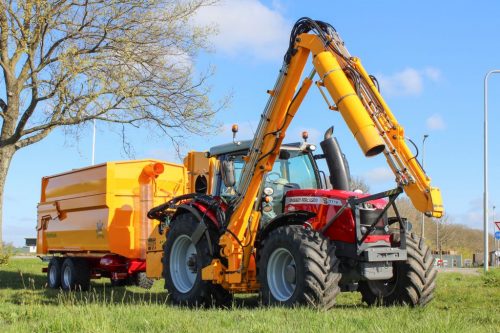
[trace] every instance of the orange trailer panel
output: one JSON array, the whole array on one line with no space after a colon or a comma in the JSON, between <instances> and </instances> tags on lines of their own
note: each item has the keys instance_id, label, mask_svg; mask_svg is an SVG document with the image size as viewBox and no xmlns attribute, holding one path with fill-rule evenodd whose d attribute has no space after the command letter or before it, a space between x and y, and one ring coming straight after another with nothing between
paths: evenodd
<instances>
[{"instance_id":1,"label":"orange trailer panel","mask_svg":"<svg viewBox=\"0 0 500 333\"><path fill-rule=\"evenodd\" d=\"M146 259L146 242L157 222L147 219L147 210L186 192L187 174L183 165L154 160L135 160L131 161L110 162L42 178L41 202L38 206L38 227L37 254L64 253L91 255L102 255L106 253L114 253L129 258Z\"/></svg>"}]
</instances>

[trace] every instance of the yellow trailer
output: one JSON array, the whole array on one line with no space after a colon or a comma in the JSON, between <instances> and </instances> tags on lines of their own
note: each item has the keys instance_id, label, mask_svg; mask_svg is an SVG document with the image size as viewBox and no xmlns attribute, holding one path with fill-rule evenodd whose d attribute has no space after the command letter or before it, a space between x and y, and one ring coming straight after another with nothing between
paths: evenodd
<instances>
[{"instance_id":1,"label":"yellow trailer","mask_svg":"<svg viewBox=\"0 0 500 333\"><path fill-rule=\"evenodd\" d=\"M131 161L109 162L42 178L41 198L38 208L37 231L37 252L39 256L51 258L47 269L48 285L53 288L61 287L66 290L78 288L87 289L91 278L109 277L114 285L134 282L144 287L151 286L152 281L146 278L146 260L147 240L159 222L155 222L147 218L148 210L171 199L175 196L185 194L189 187L188 179L193 173L188 171L184 165L154 160L133 160Z\"/></svg>"}]
</instances>

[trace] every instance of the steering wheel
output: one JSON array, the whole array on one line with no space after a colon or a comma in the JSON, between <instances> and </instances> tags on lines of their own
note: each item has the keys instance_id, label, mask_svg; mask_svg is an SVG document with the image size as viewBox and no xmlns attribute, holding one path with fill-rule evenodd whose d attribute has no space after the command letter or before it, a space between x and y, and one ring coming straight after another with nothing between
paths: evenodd
<instances>
[{"instance_id":1,"label":"steering wheel","mask_svg":"<svg viewBox=\"0 0 500 333\"><path fill-rule=\"evenodd\" d=\"M278 172L270 172L266 174L266 177L265 182L276 184L278 180L282 178L280 173Z\"/></svg>"}]
</instances>

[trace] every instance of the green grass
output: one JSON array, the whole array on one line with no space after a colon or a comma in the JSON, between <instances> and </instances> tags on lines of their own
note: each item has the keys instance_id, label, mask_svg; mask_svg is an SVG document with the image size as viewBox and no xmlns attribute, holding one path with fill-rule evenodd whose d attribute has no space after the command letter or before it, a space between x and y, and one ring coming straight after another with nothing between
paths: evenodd
<instances>
[{"instance_id":1,"label":"green grass","mask_svg":"<svg viewBox=\"0 0 500 333\"><path fill-rule=\"evenodd\" d=\"M105 280L93 282L91 291L82 293L65 293L45 288L45 275L40 272L44 264L37 259L12 259L9 265L0 266L0 332L7 332L134 332L288 332L434 332L500 332L500 270L494 271L486 276L476 275L463 275L456 273L440 273L438 277L438 288L434 301L425 308L393 307L387 308L371 308L361 304L359 293L343 293L338 298L338 305L330 311L317 311L305 308L288 309L279 307L269 308L259 307L256 296L237 297L231 309L191 309L172 306L167 293L163 289L163 281L157 281L151 291L145 291L137 287L111 288Z\"/></svg>"}]
</instances>

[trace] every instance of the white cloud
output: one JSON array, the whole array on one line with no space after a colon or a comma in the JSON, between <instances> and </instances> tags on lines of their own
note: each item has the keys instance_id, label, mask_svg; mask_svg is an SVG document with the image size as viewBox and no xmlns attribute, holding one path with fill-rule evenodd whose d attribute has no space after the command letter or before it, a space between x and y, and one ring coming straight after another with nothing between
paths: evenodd
<instances>
[{"instance_id":1,"label":"white cloud","mask_svg":"<svg viewBox=\"0 0 500 333\"><path fill-rule=\"evenodd\" d=\"M422 70L418 70L410 67L399 72L389 75L379 74L377 77L380 83L381 89L383 94L391 96L416 96L421 94L424 88L424 82L426 79L434 82L440 81L441 77L441 70L431 67L427 67Z\"/></svg>"},{"instance_id":2,"label":"white cloud","mask_svg":"<svg viewBox=\"0 0 500 333\"><path fill-rule=\"evenodd\" d=\"M466 210L464 213L456 215L456 223L468 226L468 227L476 229L481 229L483 222L483 209L482 211L483 199L480 197L476 197L471 200L466 204L464 204ZM491 210L490 213L491 216Z\"/></svg>"},{"instance_id":3,"label":"white cloud","mask_svg":"<svg viewBox=\"0 0 500 333\"><path fill-rule=\"evenodd\" d=\"M362 178L366 179L368 184L378 184L385 183L390 181L394 181L395 177L391 170L385 167L378 167L364 173L362 176Z\"/></svg>"},{"instance_id":4,"label":"white cloud","mask_svg":"<svg viewBox=\"0 0 500 333\"><path fill-rule=\"evenodd\" d=\"M483 197L476 197L468 201L468 203L464 203L465 212L455 215L455 223L464 225L471 228L476 229L484 229L484 224ZM490 200L488 214L488 221L492 221L488 225L489 233L494 235L494 232L498 230L493 222L494 217L498 222L499 218L498 210L492 211L493 204Z\"/></svg>"},{"instance_id":5,"label":"white cloud","mask_svg":"<svg viewBox=\"0 0 500 333\"><path fill-rule=\"evenodd\" d=\"M193 60L190 55L178 48L172 47L164 51L166 52L163 58L164 66L172 66L173 68L181 71L190 70L194 67Z\"/></svg>"},{"instance_id":6,"label":"white cloud","mask_svg":"<svg viewBox=\"0 0 500 333\"><path fill-rule=\"evenodd\" d=\"M281 0L272 0L272 7L276 10L282 13L286 11L287 7Z\"/></svg>"},{"instance_id":7,"label":"white cloud","mask_svg":"<svg viewBox=\"0 0 500 333\"><path fill-rule=\"evenodd\" d=\"M431 130L442 130L446 128L446 125L441 115L437 114L434 114L427 118L426 123L428 129Z\"/></svg>"},{"instance_id":8,"label":"white cloud","mask_svg":"<svg viewBox=\"0 0 500 333\"><path fill-rule=\"evenodd\" d=\"M395 96L417 95L421 93L423 86L422 78L419 72L412 68L407 68L407 69L389 76L382 75L378 75L378 80L379 80L382 92L384 94Z\"/></svg>"},{"instance_id":9,"label":"white cloud","mask_svg":"<svg viewBox=\"0 0 500 333\"><path fill-rule=\"evenodd\" d=\"M432 67L428 67L423 70L423 74L429 79L436 82L441 80L442 76L441 72L439 69Z\"/></svg>"},{"instance_id":10,"label":"white cloud","mask_svg":"<svg viewBox=\"0 0 500 333\"><path fill-rule=\"evenodd\" d=\"M289 31L291 27L280 12L281 6L276 5L276 9L267 7L257 0L227 0L220 5L203 7L195 18L195 22L202 25L215 24L218 28L218 35L214 36L212 41L217 51L224 53L230 56L234 56L242 54L259 59L275 59L280 57L284 54L289 38Z\"/></svg>"}]
</instances>

